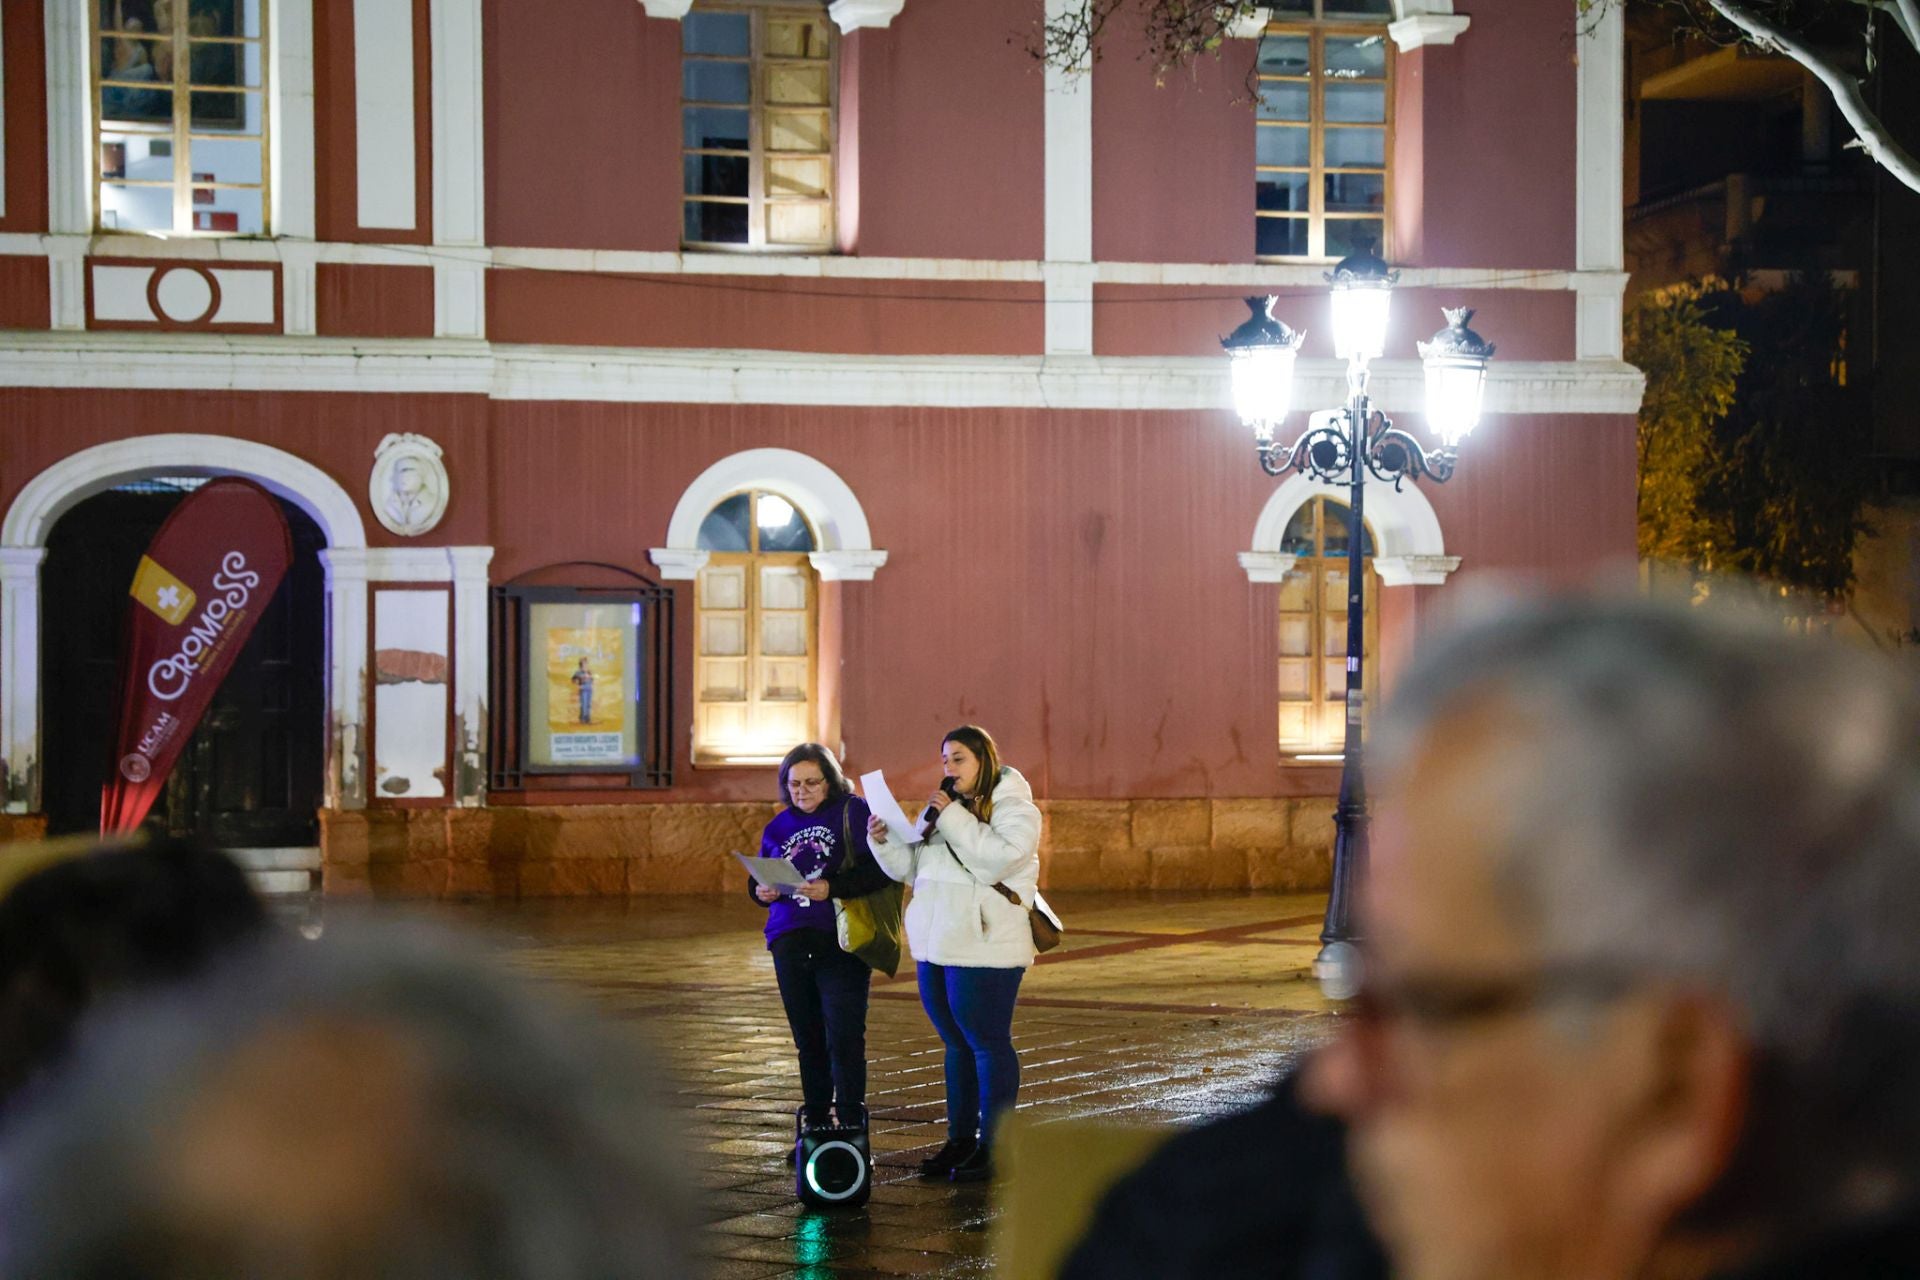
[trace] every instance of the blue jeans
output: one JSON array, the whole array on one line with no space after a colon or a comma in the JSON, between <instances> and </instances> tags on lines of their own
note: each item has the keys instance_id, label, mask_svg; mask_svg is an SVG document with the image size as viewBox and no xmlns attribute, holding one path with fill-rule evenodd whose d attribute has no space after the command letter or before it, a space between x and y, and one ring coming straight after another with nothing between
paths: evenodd
<instances>
[{"instance_id":1,"label":"blue jeans","mask_svg":"<svg viewBox=\"0 0 1920 1280\"><path fill-rule=\"evenodd\" d=\"M990 1141L992 1127L1001 1113L1014 1107L1021 1073L1011 1037L1013 1011L1024 968L948 967L921 961L916 968L923 1006L946 1047L945 1064L949 1139Z\"/></svg>"},{"instance_id":2,"label":"blue jeans","mask_svg":"<svg viewBox=\"0 0 1920 1280\"><path fill-rule=\"evenodd\" d=\"M839 1105L842 1124L850 1121L866 1100L865 1028L871 971L863 960L841 950L832 929L801 928L784 933L770 944L777 982L797 1050L804 1103L812 1121L823 1123L830 1105Z\"/></svg>"}]
</instances>

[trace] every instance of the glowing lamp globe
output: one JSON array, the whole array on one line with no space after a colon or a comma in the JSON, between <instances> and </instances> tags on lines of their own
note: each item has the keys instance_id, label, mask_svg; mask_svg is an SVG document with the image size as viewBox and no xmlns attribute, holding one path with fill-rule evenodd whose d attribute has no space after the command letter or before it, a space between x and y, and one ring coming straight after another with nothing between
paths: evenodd
<instances>
[{"instance_id":1,"label":"glowing lamp globe","mask_svg":"<svg viewBox=\"0 0 1920 1280\"><path fill-rule=\"evenodd\" d=\"M1392 289L1398 275L1380 258L1369 252L1361 251L1341 260L1327 277L1332 287L1333 337L1336 356L1344 360L1377 358L1384 350Z\"/></svg>"},{"instance_id":2,"label":"glowing lamp globe","mask_svg":"<svg viewBox=\"0 0 1920 1280\"><path fill-rule=\"evenodd\" d=\"M1448 448L1456 447L1473 431L1481 415L1487 366L1496 348L1468 327L1473 309L1442 309L1448 324L1429 341L1417 344L1424 364L1427 414L1431 426Z\"/></svg>"},{"instance_id":3,"label":"glowing lamp globe","mask_svg":"<svg viewBox=\"0 0 1920 1280\"><path fill-rule=\"evenodd\" d=\"M1271 311L1276 298L1271 296L1245 298L1251 317L1220 342L1230 357L1235 411L1241 419L1260 439L1270 439L1274 425L1283 420L1290 408L1295 361L1305 336L1274 318Z\"/></svg>"}]
</instances>

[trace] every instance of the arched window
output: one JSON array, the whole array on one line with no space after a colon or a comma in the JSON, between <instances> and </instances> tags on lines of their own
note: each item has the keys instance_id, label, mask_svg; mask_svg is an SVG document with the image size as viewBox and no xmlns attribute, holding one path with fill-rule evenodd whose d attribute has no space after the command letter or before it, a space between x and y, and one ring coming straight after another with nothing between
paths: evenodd
<instances>
[{"instance_id":1,"label":"arched window","mask_svg":"<svg viewBox=\"0 0 1920 1280\"><path fill-rule=\"evenodd\" d=\"M699 529L698 548L711 553L697 576L694 761L712 764L763 764L777 762L791 746L814 737L818 578L808 558L818 545L815 531L798 508L776 492L751 490L727 496L708 513Z\"/></svg>"},{"instance_id":2,"label":"arched window","mask_svg":"<svg viewBox=\"0 0 1920 1280\"><path fill-rule=\"evenodd\" d=\"M1280 551L1296 558L1280 584L1278 624L1278 739L1283 757L1302 760L1338 758L1344 749L1346 680L1345 675L1349 507L1327 498L1317 497L1300 507L1286 527ZM1363 643L1368 672L1377 671L1377 582L1371 562L1374 551L1371 531L1363 528L1363 553L1368 559L1365 573Z\"/></svg>"}]
</instances>

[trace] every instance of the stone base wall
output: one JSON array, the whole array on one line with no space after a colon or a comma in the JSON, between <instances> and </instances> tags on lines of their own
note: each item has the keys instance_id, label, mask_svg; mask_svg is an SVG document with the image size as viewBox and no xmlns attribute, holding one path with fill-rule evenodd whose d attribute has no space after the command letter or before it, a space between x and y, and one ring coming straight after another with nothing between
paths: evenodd
<instances>
[{"instance_id":1,"label":"stone base wall","mask_svg":"<svg viewBox=\"0 0 1920 1280\"><path fill-rule=\"evenodd\" d=\"M46 837L48 818L43 814L0 814L0 845L23 842L39 841Z\"/></svg>"},{"instance_id":2,"label":"stone base wall","mask_svg":"<svg viewBox=\"0 0 1920 1280\"><path fill-rule=\"evenodd\" d=\"M774 809L766 804L640 804L471 809L381 809L321 813L323 889L331 894L443 898L503 898L733 892L743 881L727 850L752 853ZM1270 889L1294 892L1324 890L1330 882L1333 800L1314 799L1068 800L1041 802L1047 818L1041 854L1043 887L1058 889Z\"/></svg>"}]
</instances>

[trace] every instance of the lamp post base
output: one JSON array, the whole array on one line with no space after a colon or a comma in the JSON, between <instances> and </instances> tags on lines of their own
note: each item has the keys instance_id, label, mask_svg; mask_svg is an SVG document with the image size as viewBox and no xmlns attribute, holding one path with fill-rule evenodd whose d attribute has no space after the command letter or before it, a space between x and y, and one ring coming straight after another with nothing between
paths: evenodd
<instances>
[{"instance_id":1,"label":"lamp post base","mask_svg":"<svg viewBox=\"0 0 1920 1280\"><path fill-rule=\"evenodd\" d=\"M1350 942L1336 941L1324 944L1311 966L1313 976L1319 982L1324 996L1329 1000L1342 1001L1352 999L1359 991L1363 973L1363 960L1359 948Z\"/></svg>"},{"instance_id":2,"label":"lamp post base","mask_svg":"<svg viewBox=\"0 0 1920 1280\"><path fill-rule=\"evenodd\" d=\"M1320 939L1322 947L1311 968L1328 999L1349 1000L1358 992L1363 962L1359 943L1361 939L1353 918L1354 897L1368 859L1369 823L1358 742L1350 741L1343 769L1341 797L1335 812L1335 844L1328 907Z\"/></svg>"}]
</instances>

